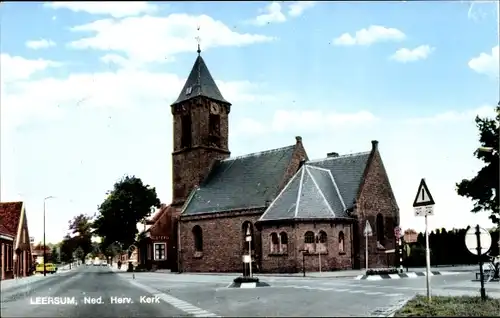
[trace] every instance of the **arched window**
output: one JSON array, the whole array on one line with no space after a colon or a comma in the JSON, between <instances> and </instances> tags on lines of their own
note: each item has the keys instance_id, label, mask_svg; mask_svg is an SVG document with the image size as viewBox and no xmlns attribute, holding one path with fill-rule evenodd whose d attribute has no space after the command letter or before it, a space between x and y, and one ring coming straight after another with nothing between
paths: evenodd
<instances>
[{"instance_id":1,"label":"arched window","mask_svg":"<svg viewBox=\"0 0 500 318\"><path fill-rule=\"evenodd\" d=\"M255 250L255 241L253 224L249 221L247 221L242 224L242 234L243 248L244 252L248 253L249 243L246 238L247 236L247 232L250 231L250 235L251 239L250 243L252 251L253 250Z\"/></svg>"},{"instance_id":2,"label":"arched window","mask_svg":"<svg viewBox=\"0 0 500 318\"><path fill-rule=\"evenodd\" d=\"M197 225L195 226L194 225L192 232L193 232L194 244L196 253L197 252L202 252L203 250L203 238L201 226Z\"/></svg>"},{"instance_id":3,"label":"arched window","mask_svg":"<svg viewBox=\"0 0 500 318\"><path fill-rule=\"evenodd\" d=\"M277 253L279 252L279 248L280 242L278 236L278 234L273 232L272 234L271 232L270 239L271 243L270 245L271 253Z\"/></svg>"},{"instance_id":4,"label":"arched window","mask_svg":"<svg viewBox=\"0 0 500 318\"><path fill-rule=\"evenodd\" d=\"M324 231L320 231L318 234L317 239L317 243L316 248L317 252L322 252L320 253L326 252L327 248L327 235Z\"/></svg>"},{"instance_id":5,"label":"arched window","mask_svg":"<svg viewBox=\"0 0 500 318\"><path fill-rule=\"evenodd\" d=\"M318 243L325 244L327 243L327 235L324 231L320 231L318 235Z\"/></svg>"},{"instance_id":6,"label":"arched window","mask_svg":"<svg viewBox=\"0 0 500 318\"><path fill-rule=\"evenodd\" d=\"M304 243L307 244L313 244L314 242L314 233L310 231L309 231L305 233L304 238Z\"/></svg>"},{"instance_id":7,"label":"arched window","mask_svg":"<svg viewBox=\"0 0 500 318\"><path fill-rule=\"evenodd\" d=\"M315 240L315 236L313 232L311 231L307 231L304 235L304 250L306 250L310 253L314 252L315 248L315 243L314 245Z\"/></svg>"},{"instance_id":8,"label":"arched window","mask_svg":"<svg viewBox=\"0 0 500 318\"><path fill-rule=\"evenodd\" d=\"M288 241L287 233L285 232L281 232L280 235L280 251L283 253L287 253Z\"/></svg>"},{"instance_id":9,"label":"arched window","mask_svg":"<svg viewBox=\"0 0 500 318\"><path fill-rule=\"evenodd\" d=\"M385 238L384 231L384 219L382 215L382 214L378 213L376 217L376 228L377 234L376 232L377 237L377 241L382 245L384 244L384 236Z\"/></svg>"},{"instance_id":10,"label":"arched window","mask_svg":"<svg viewBox=\"0 0 500 318\"><path fill-rule=\"evenodd\" d=\"M341 253L345 253L345 244L344 233L341 231L339 234L339 252Z\"/></svg>"}]
</instances>

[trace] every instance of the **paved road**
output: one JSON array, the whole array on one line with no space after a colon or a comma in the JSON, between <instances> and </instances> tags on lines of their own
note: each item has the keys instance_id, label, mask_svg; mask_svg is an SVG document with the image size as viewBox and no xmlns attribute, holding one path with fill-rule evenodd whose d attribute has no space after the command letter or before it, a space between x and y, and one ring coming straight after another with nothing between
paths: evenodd
<instances>
[{"instance_id":1,"label":"paved road","mask_svg":"<svg viewBox=\"0 0 500 318\"><path fill-rule=\"evenodd\" d=\"M148 317L187 316L184 312L160 300L158 304L151 294L129 283L107 267L88 267L82 266L63 275L52 276L18 288L11 288L2 291L1 316L6 317L132 317ZM145 302L147 297L152 303L141 302L141 296ZM114 299L118 303L111 303ZM61 304L55 304L58 300Z\"/></svg>"},{"instance_id":2,"label":"paved road","mask_svg":"<svg viewBox=\"0 0 500 318\"><path fill-rule=\"evenodd\" d=\"M292 277L266 277L261 280L271 283L272 287L249 289L226 288L235 276L229 275L207 275L152 273L138 273L114 272L108 267L80 267L74 271L32 284L30 289L2 292L2 316L9 317L108 317L112 316L141 317L192 316L204 317L211 316L373 316L380 315L395 304L418 293L425 293L426 289L425 277L390 280L372 281L338 278L328 279ZM473 272L447 276L433 276L431 280L432 294L479 294L479 283L470 281L475 278ZM43 296L74 297L78 304L66 305L30 304L31 301ZM490 295L500 297L500 283L491 283L486 285L487 291ZM110 304L111 297L129 297L133 303L127 304ZM159 303L140 303L140 297L154 295L158 297ZM103 304L84 304L84 297L103 300Z\"/></svg>"}]
</instances>

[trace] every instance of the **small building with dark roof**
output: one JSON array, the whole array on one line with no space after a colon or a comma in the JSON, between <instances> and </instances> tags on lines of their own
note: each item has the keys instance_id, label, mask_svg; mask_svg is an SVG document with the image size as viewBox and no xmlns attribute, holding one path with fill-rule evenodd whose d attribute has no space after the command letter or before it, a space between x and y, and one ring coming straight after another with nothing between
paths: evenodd
<instances>
[{"instance_id":1,"label":"small building with dark roof","mask_svg":"<svg viewBox=\"0 0 500 318\"><path fill-rule=\"evenodd\" d=\"M368 238L369 267L386 267L395 263L395 257L385 252L395 248L394 228L399 224L399 210L378 150L378 141L372 141L371 149L361 153L342 155L332 152L322 159L310 161L300 137L296 137L294 143L284 147L231 158L228 146L229 133L228 126L231 104L223 97L200 54L197 58L179 97L172 105L174 149L172 155L173 194L172 202L155 223L167 225L155 227L167 238L167 266L173 270L192 272L230 272L241 271L243 267L243 256L251 253L254 272L298 272L304 264L307 271L364 268L365 242L362 232L368 220L373 230L373 236ZM251 240L246 240L249 232Z\"/></svg>"},{"instance_id":2,"label":"small building with dark roof","mask_svg":"<svg viewBox=\"0 0 500 318\"><path fill-rule=\"evenodd\" d=\"M17 277L31 276L33 261L31 253L31 244L28 229L28 224L25 209L23 202L0 202L0 275L2 280Z\"/></svg>"}]
</instances>

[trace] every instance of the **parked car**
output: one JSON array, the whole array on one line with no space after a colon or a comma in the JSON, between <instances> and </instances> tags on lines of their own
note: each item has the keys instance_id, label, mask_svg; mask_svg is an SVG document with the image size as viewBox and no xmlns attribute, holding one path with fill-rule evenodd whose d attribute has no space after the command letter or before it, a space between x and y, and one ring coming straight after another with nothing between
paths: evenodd
<instances>
[{"instance_id":1,"label":"parked car","mask_svg":"<svg viewBox=\"0 0 500 318\"><path fill-rule=\"evenodd\" d=\"M107 266L108 264L106 260L103 260L101 264L103 266Z\"/></svg>"},{"instance_id":2,"label":"parked car","mask_svg":"<svg viewBox=\"0 0 500 318\"><path fill-rule=\"evenodd\" d=\"M53 274L57 272L57 267L52 263L48 263L46 264L45 265L45 272ZM38 264L35 269L35 273L44 273L44 264L42 263L43 264Z\"/></svg>"},{"instance_id":3,"label":"parked car","mask_svg":"<svg viewBox=\"0 0 500 318\"><path fill-rule=\"evenodd\" d=\"M93 265L96 266L100 266L101 265L101 261L98 259L97 259L93 261Z\"/></svg>"}]
</instances>

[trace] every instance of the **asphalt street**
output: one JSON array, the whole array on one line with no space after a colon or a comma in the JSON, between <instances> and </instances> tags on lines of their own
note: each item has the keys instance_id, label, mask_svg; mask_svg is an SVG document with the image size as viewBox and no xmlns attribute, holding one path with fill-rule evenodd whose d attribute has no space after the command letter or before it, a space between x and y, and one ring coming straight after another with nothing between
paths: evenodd
<instances>
[{"instance_id":1,"label":"asphalt street","mask_svg":"<svg viewBox=\"0 0 500 318\"><path fill-rule=\"evenodd\" d=\"M276 277L262 277L261 280L269 283L271 287L248 289L228 288L235 275L172 274L168 273L136 273L118 272L108 267L81 267L62 276L39 281L29 286L2 293L2 317L121 317L154 317L189 316L201 317L216 316L380 316L396 304L418 293L426 294L426 281L425 277L371 281L348 278ZM479 282L474 282L474 272L464 272L456 275L436 276L431 277L432 295L479 295ZM58 304L31 304L37 301L37 297L74 297L76 303L68 305ZM500 297L500 282L486 284L486 289L490 296ZM121 297L122 302L130 297L130 303L111 304L111 297ZM156 301L149 303L140 302L141 296L157 296ZM86 296L95 301L102 300L102 304L83 303Z\"/></svg>"},{"instance_id":2,"label":"asphalt street","mask_svg":"<svg viewBox=\"0 0 500 318\"><path fill-rule=\"evenodd\" d=\"M64 275L49 277L18 288L10 288L2 292L1 317L8 317L136 317L188 316L184 312L163 301L156 301L153 295L131 284L112 271L110 267L91 267L82 266L74 270L68 272Z\"/></svg>"}]
</instances>

